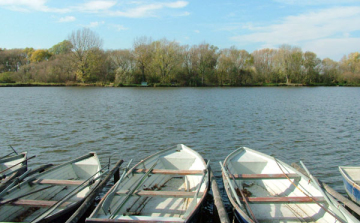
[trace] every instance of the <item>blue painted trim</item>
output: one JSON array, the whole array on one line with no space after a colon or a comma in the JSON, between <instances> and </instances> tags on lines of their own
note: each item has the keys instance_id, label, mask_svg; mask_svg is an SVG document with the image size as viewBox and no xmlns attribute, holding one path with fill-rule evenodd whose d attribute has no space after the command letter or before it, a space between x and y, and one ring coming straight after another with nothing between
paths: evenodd
<instances>
[{"instance_id":1,"label":"blue painted trim","mask_svg":"<svg viewBox=\"0 0 360 223\"><path fill-rule=\"evenodd\" d=\"M242 217L242 216L239 212L235 210L234 213L235 211L235 216L238 221L242 223L249 223L246 219Z\"/></svg>"},{"instance_id":2,"label":"blue painted trim","mask_svg":"<svg viewBox=\"0 0 360 223\"><path fill-rule=\"evenodd\" d=\"M359 204L360 204L360 192L357 188L353 186L351 182L348 182L346 178L343 177L344 186L346 191L352 200Z\"/></svg>"}]
</instances>

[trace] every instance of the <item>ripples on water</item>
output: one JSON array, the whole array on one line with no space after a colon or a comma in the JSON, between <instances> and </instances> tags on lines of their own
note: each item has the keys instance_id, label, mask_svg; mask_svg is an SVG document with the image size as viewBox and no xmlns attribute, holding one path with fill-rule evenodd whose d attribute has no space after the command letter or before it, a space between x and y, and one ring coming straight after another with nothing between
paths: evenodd
<instances>
[{"instance_id":1,"label":"ripples on water","mask_svg":"<svg viewBox=\"0 0 360 223\"><path fill-rule=\"evenodd\" d=\"M90 151L96 151L104 165L110 156L113 164L119 159L131 160L135 163L157 151L181 143L185 144L196 150L206 158L211 160L211 165L222 189L218 162L223 161L230 152L241 146L246 146L274 156L290 164L302 160L314 175L328 184L341 193L345 194L338 169L338 165L358 165L358 150L360 143L360 124L359 120L360 102L360 88L327 87L229 88L102 88L70 87L33 87L29 88L0 88L0 144L1 148L0 155L4 155L11 150L6 146L11 145L19 151L27 151L32 155L37 155L36 159L31 160L30 164L37 165L48 163L60 163Z\"/></svg>"}]
</instances>

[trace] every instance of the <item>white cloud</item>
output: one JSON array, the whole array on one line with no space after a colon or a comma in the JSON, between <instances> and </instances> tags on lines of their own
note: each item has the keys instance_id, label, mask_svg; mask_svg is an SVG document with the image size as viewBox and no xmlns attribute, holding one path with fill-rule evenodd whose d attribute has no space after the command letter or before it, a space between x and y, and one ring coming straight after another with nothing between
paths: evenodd
<instances>
[{"instance_id":1,"label":"white cloud","mask_svg":"<svg viewBox=\"0 0 360 223\"><path fill-rule=\"evenodd\" d=\"M195 33L200 33L200 31L198 30L194 30Z\"/></svg>"},{"instance_id":2,"label":"white cloud","mask_svg":"<svg viewBox=\"0 0 360 223\"><path fill-rule=\"evenodd\" d=\"M273 0L276 2L284 4L295 5L323 5L338 4L351 3L358 2L358 0L304 0L298 1L300 0Z\"/></svg>"},{"instance_id":3,"label":"white cloud","mask_svg":"<svg viewBox=\"0 0 360 223\"><path fill-rule=\"evenodd\" d=\"M183 1L177 1L175 2L170 2L172 3L166 2L159 2L151 4L138 4L138 2L137 1L136 7L125 10L121 10L113 11L109 12L109 15L116 16L133 18L150 17L156 17L158 16L155 12L161 9L168 8L177 8L175 9L187 7L188 3L189 2Z\"/></svg>"},{"instance_id":4,"label":"white cloud","mask_svg":"<svg viewBox=\"0 0 360 223\"><path fill-rule=\"evenodd\" d=\"M43 8L46 2L46 0L0 0L0 6L3 6L13 10L19 10L29 8L37 9L39 8Z\"/></svg>"},{"instance_id":5,"label":"white cloud","mask_svg":"<svg viewBox=\"0 0 360 223\"><path fill-rule=\"evenodd\" d=\"M67 8L53 8L46 6L47 0L0 0L0 6L4 7L10 10L19 11L29 11L33 10L37 11L48 12L63 13L75 11L97 12L100 11L108 10L112 7L116 5L116 1L101 1L103 0L96 1L92 1L76 6L71 6Z\"/></svg>"},{"instance_id":6,"label":"white cloud","mask_svg":"<svg viewBox=\"0 0 360 223\"><path fill-rule=\"evenodd\" d=\"M334 60L339 61L344 55L348 55L351 52L356 52L360 51L360 38L334 38L332 39L324 39L312 41L309 42L304 44L303 49L305 51L309 51L316 52L318 57L323 58L329 57L330 58Z\"/></svg>"},{"instance_id":7,"label":"white cloud","mask_svg":"<svg viewBox=\"0 0 360 223\"><path fill-rule=\"evenodd\" d=\"M106 16L116 16L133 18L150 17L155 17L159 16L159 10L164 9L180 9L186 7L190 2L180 0L171 2L172 1L150 3L147 1L139 1L121 2L117 3L117 1L113 0L97 0L91 1L81 4L70 6L66 8L52 8L47 6L48 0L0 0L0 7L15 11L38 11L47 12L62 13L77 12L96 13L100 13ZM183 13L172 14L172 16L187 16L191 13L187 12L181 12ZM115 10L114 6L121 7L121 10Z\"/></svg>"},{"instance_id":8,"label":"white cloud","mask_svg":"<svg viewBox=\"0 0 360 223\"><path fill-rule=\"evenodd\" d=\"M114 6L116 5L116 1L91 1L79 6L78 9L78 10L85 11L95 12L99 11L108 10Z\"/></svg>"},{"instance_id":9,"label":"white cloud","mask_svg":"<svg viewBox=\"0 0 360 223\"><path fill-rule=\"evenodd\" d=\"M63 17L59 19L59 22L72 22L76 20L77 19L73 16L65 16L67 17Z\"/></svg>"},{"instance_id":10,"label":"white cloud","mask_svg":"<svg viewBox=\"0 0 360 223\"><path fill-rule=\"evenodd\" d=\"M1 6L10 10L17 11L29 11L33 10L47 12L53 12L62 13L69 12L69 9L51 8L47 6L46 7L47 0L0 0L0 8Z\"/></svg>"},{"instance_id":11,"label":"white cloud","mask_svg":"<svg viewBox=\"0 0 360 223\"><path fill-rule=\"evenodd\" d=\"M188 2L184 1L175 1L177 2L167 3L162 3L165 7L174 8L182 8L187 6L188 4Z\"/></svg>"},{"instance_id":12,"label":"white cloud","mask_svg":"<svg viewBox=\"0 0 360 223\"><path fill-rule=\"evenodd\" d=\"M339 38L339 36L345 39L347 35L351 35L351 32L360 31L360 7L339 7L335 8L325 9L295 16L289 16L283 19L283 23L274 24L267 26L244 26L243 28L248 30L251 34L245 34L231 37L232 40L241 43L262 43L265 47L273 48L283 44L299 45L300 46L311 45L311 41L316 42L320 42L324 39L328 40L334 38ZM337 40L338 43L342 43L347 42Z\"/></svg>"}]
</instances>

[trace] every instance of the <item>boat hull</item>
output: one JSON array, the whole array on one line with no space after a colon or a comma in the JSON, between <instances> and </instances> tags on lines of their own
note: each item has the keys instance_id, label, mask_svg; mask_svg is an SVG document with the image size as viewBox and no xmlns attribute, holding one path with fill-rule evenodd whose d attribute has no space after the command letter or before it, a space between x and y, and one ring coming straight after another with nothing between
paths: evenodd
<instances>
[{"instance_id":1,"label":"boat hull","mask_svg":"<svg viewBox=\"0 0 360 223\"><path fill-rule=\"evenodd\" d=\"M209 175L205 161L197 152L181 144L176 147L161 151L141 161L128 171L108 192L100 202L86 222L161 222L165 221L174 222L193 222L198 218L197 214L203 204L209 188Z\"/></svg>"},{"instance_id":2,"label":"boat hull","mask_svg":"<svg viewBox=\"0 0 360 223\"><path fill-rule=\"evenodd\" d=\"M6 191L2 195L2 199L0 209L0 221L15 221L38 222L51 222L76 209L84 200L86 196L90 195L100 182L96 177L100 175L101 166L98 157L94 152L88 154L58 166L49 169L41 173L31 177L20 184Z\"/></svg>"},{"instance_id":3,"label":"boat hull","mask_svg":"<svg viewBox=\"0 0 360 223\"><path fill-rule=\"evenodd\" d=\"M355 181L352 176L349 175L348 170L353 170L357 171L358 169L357 175L359 175L360 177L360 168L358 167L339 167L340 172L342 176L344 187L346 192L351 199L352 200L358 204L360 204L360 187L359 183L355 182Z\"/></svg>"},{"instance_id":4,"label":"boat hull","mask_svg":"<svg viewBox=\"0 0 360 223\"><path fill-rule=\"evenodd\" d=\"M242 148L233 152L225 159L223 167L223 179L226 192L230 201L234 208L236 218L241 222L325 222L332 222L336 221L345 222L360 222L340 205L329 195L320 189L316 183L292 167L270 156L248 148Z\"/></svg>"},{"instance_id":5,"label":"boat hull","mask_svg":"<svg viewBox=\"0 0 360 223\"><path fill-rule=\"evenodd\" d=\"M238 222L245 223L252 223L252 221L249 221L248 218L246 218L244 214L239 212L240 211L236 211L235 209L234 214L234 215Z\"/></svg>"},{"instance_id":6,"label":"boat hull","mask_svg":"<svg viewBox=\"0 0 360 223\"><path fill-rule=\"evenodd\" d=\"M0 175L7 175L5 178L1 179L0 188L0 192L2 191L13 182L14 179L20 176L27 171L27 153L25 152L18 155L12 157L4 158L0 160L0 171L5 171ZM4 170L8 168L9 168L7 171Z\"/></svg>"}]
</instances>

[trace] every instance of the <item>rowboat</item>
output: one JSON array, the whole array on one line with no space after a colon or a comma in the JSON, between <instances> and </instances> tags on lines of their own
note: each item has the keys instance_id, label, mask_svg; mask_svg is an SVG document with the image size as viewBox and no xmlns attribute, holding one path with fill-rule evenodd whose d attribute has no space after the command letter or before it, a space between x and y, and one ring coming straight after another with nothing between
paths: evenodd
<instances>
[{"instance_id":1,"label":"rowboat","mask_svg":"<svg viewBox=\"0 0 360 223\"><path fill-rule=\"evenodd\" d=\"M352 200L358 204L360 204L360 167L354 166L340 166L339 169L342 176L345 189L347 193Z\"/></svg>"},{"instance_id":2,"label":"rowboat","mask_svg":"<svg viewBox=\"0 0 360 223\"><path fill-rule=\"evenodd\" d=\"M222 167L222 173L225 190L230 201L235 210L235 216L241 222L342 222L360 222L353 216L326 192L322 190L305 166L302 167L308 172L309 178L295 169L283 162L273 157L251 149L243 147L231 153L226 158Z\"/></svg>"},{"instance_id":3,"label":"rowboat","mask_svg":"<svg viewBox=\"0 0 360 223\"><path fill-rule=\"evenodd\" d=\"M13 156L7 156L3 158L0 158L0 192L4 189L17 177L26 172L27 168L27 154L26 152Z\"/></svg>"},{"instance_id":4,"label":"rowboat","mask_svg":"<svg viewBox=\"0 0 360 223\"><path fill-rule=\"evenodd\" d=\"M209 178L208 167L201 155L183 144L179 144L174 148L164 150L152 155L141 161L128 171L123 173L119 180L106 194L86 221L88 222L189 222L196 219L196 214L199 210L209 189Z\"/></svg>"},{"instance_id":5,"label":"rowboat","mask_svg":"<svg viewBox=\"0 0 360 223\"><path fill-rule=\"evenodd\" d=\"M96 153L90 153L76 159L54 167L36 175L11 188L0 193L0 221L42 222L49 222L62 216L78 207L81 203L93 190L100 181L101 171L100 163Z\"/></svg>"}]
</instances>

